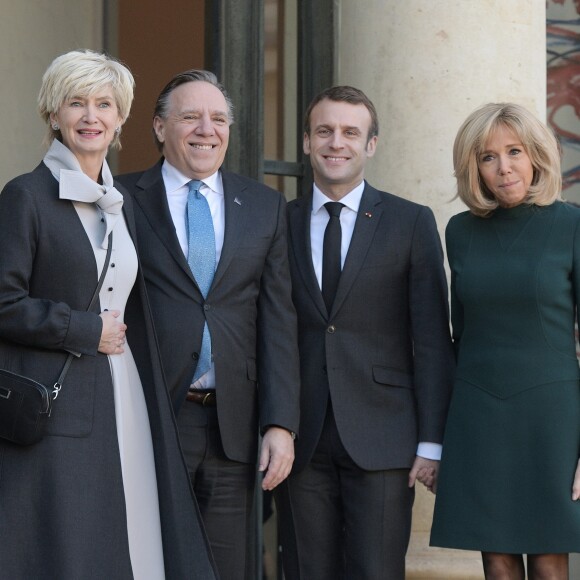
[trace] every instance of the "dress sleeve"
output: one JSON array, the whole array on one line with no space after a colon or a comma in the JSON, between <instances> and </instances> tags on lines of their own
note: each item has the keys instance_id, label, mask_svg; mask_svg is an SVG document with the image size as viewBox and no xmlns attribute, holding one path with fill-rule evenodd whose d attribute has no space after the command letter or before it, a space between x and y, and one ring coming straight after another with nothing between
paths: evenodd
<instances>
[{"instance_id":1,"label":"dress sleeve","mask_svg":"<svg viewBox=\"0 0 580 580\"><path fill-rule=\"evenodd\" d=\"M577 330L580 329L580 217L576 222L576 226L574 234L573 247L572 278L573 282L574 298L576 309L576 318Z\"/></svg>"},{"instance_id":2,"label":"dress sleeve","mask_svg":"<svg viewBox=\"0 0 580 580\"><path fill-rule=\"evenodd\" d=\"M463 330L464 319L463 314L463 307L457 295L457 272L458 256L456 251L458 234L457 227L457 221L452 218L447 227L445 233L447 257L451 273L450 295L451 311L452 337L456 355Z\"/></svg>"}]
</instances>

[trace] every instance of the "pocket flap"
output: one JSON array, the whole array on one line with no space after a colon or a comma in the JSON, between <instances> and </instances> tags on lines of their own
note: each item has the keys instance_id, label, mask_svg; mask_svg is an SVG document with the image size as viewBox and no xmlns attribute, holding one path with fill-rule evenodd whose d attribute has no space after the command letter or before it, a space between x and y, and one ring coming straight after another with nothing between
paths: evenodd
<instances>
[{"instance_id":1,"label":"pocket flap","mask_svg":"<svg viewBox=\"0 0 580 580\"><path fill-rule=\"evenodd\" d=\"M381 366L373 366L373 377L376 382L387 385L408 388L413 388L413 375L400 370Z\"/></svg>"}]
</instances>

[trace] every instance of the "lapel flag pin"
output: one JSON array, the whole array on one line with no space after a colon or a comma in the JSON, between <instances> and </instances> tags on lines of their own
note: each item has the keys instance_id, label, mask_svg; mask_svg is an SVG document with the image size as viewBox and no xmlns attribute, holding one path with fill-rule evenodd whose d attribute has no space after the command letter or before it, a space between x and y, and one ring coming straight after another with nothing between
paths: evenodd
<instances>
[{"instance_id":1,"label":"lapel flag pin","mask_svg":"<svg viewBox=\"0 0 580 580\"><path fill-rule=\"evenodd\" d=\"M242 204L241 200L236 196L234 199L234 202L239 205L241 206Z\"/></svg>"},{"instance_id":2,"label":"lapel flag pin","mask_svg":"<svg viewBox=\"0 0 580 580\"><path fill-rule=\"evenodd\" d=\"M365 214L364 214L367 218L371 218L372 217L372 213L370 212L365 212Z\"/></svg>"}]
</instances>

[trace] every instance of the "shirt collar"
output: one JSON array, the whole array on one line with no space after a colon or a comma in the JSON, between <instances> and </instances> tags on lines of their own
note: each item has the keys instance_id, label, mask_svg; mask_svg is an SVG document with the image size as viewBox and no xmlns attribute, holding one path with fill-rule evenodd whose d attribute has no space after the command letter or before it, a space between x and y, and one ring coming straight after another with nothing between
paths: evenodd
<instances>
[{"instance_id":1,"label":"shirt collar","mask_svg":"<svg viewBox=\"0 0 580 580\"><path fill-rule=\"evenodd\" d=\"M187 177L165 159L162 166L162 174L167 194L175 192L181 188L187 186L191 180L191 178ZM202 183L214 192L220 195L223 195L223 186L219 170L213 174L203 179Z\"/></svg>"},{"instance_id":2,"label":"shirt collar","mask_svg":"<svg viewBox=\"0 0 580 580\"><path fill-rule=\"evenodd\" d=\"M356 213L357 213L359 208L362 196L365 186L365 182L364 180L346 195L338 201L345 206ZM335 201L324 194L314 182L313 187L313 193L312 212L316 213L323 207L325 203Z\"/></svg>"}]
</instances>

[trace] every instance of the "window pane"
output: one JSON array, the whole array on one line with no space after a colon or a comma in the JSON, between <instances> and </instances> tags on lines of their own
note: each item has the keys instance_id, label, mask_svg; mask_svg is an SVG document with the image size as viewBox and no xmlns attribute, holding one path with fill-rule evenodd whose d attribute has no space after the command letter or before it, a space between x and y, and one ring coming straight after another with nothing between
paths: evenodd
<instances>
[{"instance_id":1,"label":"window pane","mask_svg":"<svg viewBox=\"0 0 580 580\"><path fill-rule=\"evenodd\" d=\"M298 161L297 117L297 0L265 0L264 6L265 12L264 22L265 28L264 67L264 159L294 162ZM266 176L266 182L273 187L284 192L289 199L296 197L297 179L278 176Z\"/></svg>"}]
</instances>

